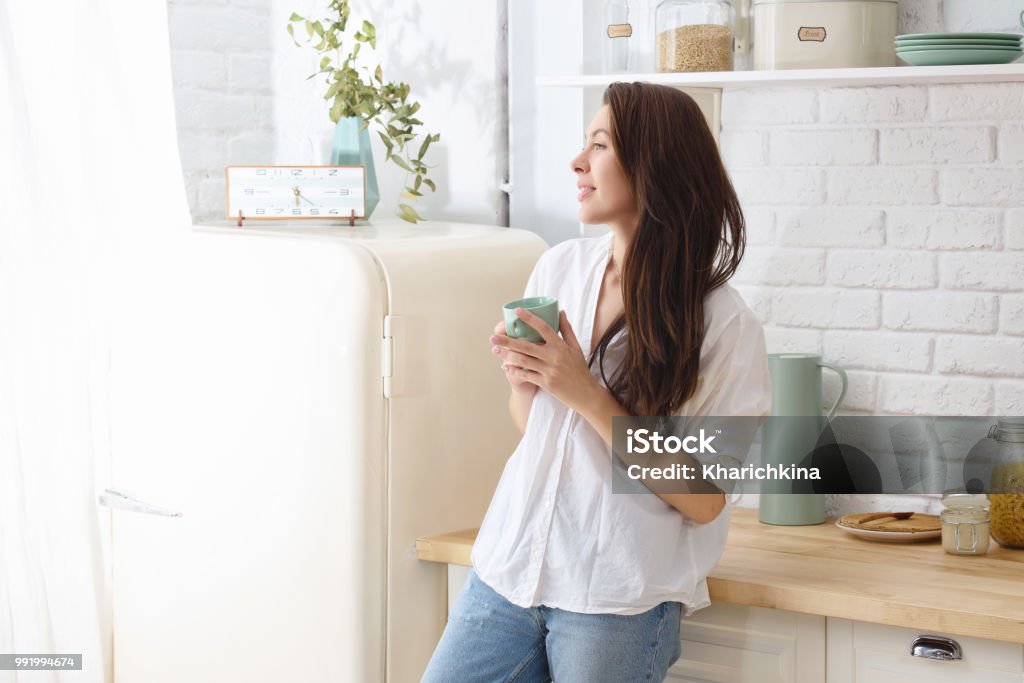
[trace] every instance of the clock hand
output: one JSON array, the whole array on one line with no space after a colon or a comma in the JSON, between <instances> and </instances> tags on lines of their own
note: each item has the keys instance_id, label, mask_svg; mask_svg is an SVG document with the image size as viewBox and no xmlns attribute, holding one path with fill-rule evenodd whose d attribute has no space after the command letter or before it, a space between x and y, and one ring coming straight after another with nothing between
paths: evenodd
<instances>
[{"instance_id":1,"label":"clock hand","mask_svg":"<svg viewBox=\"0 0 1024 683\"><path fill-rule=\"evenodd\" d=\"M317 206L316 203L310 200L306 197L302 195L299 186L292 187L296 200L296 206L299 206L299 200L300 198L315 207Z\"/></svg>"}]
</instances>

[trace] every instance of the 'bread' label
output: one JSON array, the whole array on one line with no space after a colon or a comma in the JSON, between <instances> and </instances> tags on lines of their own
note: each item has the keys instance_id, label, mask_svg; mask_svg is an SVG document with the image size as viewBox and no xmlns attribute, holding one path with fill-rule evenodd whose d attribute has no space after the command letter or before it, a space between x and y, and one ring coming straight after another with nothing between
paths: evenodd
<instances>
[{"instance_id":1,"label":"'bread' label","mask_svg":"<svg viewBox=\"0 0 1024 683\"><path fill-rule=\"evenodd\" d=\"M632 33L632 29L631 24L625 23L627 24L610 24L607 28L607 34L609 38L630 37Z\"/></svg>"},{"instance_id":2,"label":"'bread' label","mask_svg":"<svg viewBox=\"0 0 1024 683\"><path fill-rule=\"evenodd\" d=\"M801 41L809 41L824 42L826 38L826 29L823 27L800 27L798 34L798 39Z\"/></svg>"}]
</instances>

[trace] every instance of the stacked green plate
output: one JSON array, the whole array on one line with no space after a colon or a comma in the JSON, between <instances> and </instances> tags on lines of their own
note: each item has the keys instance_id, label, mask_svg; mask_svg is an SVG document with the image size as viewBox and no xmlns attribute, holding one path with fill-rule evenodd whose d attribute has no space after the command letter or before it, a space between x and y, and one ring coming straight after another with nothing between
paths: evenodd
<instances>
[{"instance_id":1,"label":"stacked green plate","mask_svg":"<svg viewBox=\"0 0 1024 683\"><path fill-rule=\"evenodd\" d=\"M898 36L895 41L897 57L912 65L925 66L975 64L1003 64L1013 62L1022 57L1022 35L1014 33L941 33L937 34L906 34Z\"/></svg>"}]
</instances>

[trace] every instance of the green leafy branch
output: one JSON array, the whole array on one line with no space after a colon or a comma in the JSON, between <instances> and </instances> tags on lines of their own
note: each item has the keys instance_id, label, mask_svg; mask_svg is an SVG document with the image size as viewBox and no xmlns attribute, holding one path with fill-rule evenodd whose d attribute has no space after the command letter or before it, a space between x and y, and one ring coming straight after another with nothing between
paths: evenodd
<instances>
[{"instance_id":1,"label":"green leafy branch","mask_svg":"<svg viewBox=\"0 0 1024 683\"><path fill-rule=\"evenodd\" d=\"M440 139L440 134L425 134L415 156L411 154L412 144L424 123L415 116L420 108L419 102L408 100L410 86L402 82L385 82L379 63L371 75L368 67L356 67L356 61L364 44L376 50L376 29L371 22L364 20L360 29L352 36L351 49L344 54L343 44L350 14L349 0L330 0L328 7L331 16L314 21L293 12L286 29L297 46L302 46L295 37L296 30L306 31L306 44L322 55L317 72L309 76L307 80L324 74L327 87L324 99L330 103L329 116L334 124L344 117L361 117L363 130L373 123L386 149L385 162L390 161L406 172L405 185L401 193L402 200L413 201L423 196L422 187L428 187L436 193L436 184L428 178L429 166L423 161L429 146ZM423 219L410 204L399 202L396 213L401 219L414 223Z\"/></svg>"}]
</instances>

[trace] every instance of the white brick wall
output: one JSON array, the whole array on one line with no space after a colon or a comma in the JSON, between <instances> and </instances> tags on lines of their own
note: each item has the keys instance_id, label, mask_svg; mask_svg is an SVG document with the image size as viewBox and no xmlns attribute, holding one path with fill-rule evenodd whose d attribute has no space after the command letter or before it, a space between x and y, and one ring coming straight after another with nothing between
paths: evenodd
<instances>
[{"instance_id":1,"label":"white brick wall","mask_svg":"<svg viewBox=\"0 0 1024 683\"><path fill-rule=\"evenodd\" d=\"M976 126L970 127L960 126L944 128L936 128L927 124L921 127L897 127L881 131L880 152L881 163L893 165L917 165L924 164L986 162L992 161L995 154L995 128Z\"/></svg>"},{"instance_id":2,"label":"white brick wall","mask_svg":"<svg viewBox=\"0 0 1024 683\"><path fill-rule=\"evenodd\" d=\"M930 205L938 202L937 182L938 172L930 169L895 169L878 166L857 168L837 167L830 169L827 196L831 205L875 206Z\"/></svg>"},{"instance_id":3,"label":"white brick wall","mask_svg":"<svg viewBox=\"0 0 1024 683\"><path fill-rule=\"evenodd\" d=\"M1002 333L1008 335L1019 335L1024 336L1024 296L1020 295L1009 295L1003 297L1001 301L1001 321L1000 328Z\"/></svg>"},{"instance_id":4,"label":"white brick wall","mask_svg":"<svg viewBox=\"0 0 1024 683\"><path fill-rule=\"evenodd\" d=\"M779 130L770 136L770 164L777 166L839 166L872 164L876 163L877 137L877 130L818 130L805 128L793 130Z\"/></svg>"},{"instance_id":5,"label":"white brick wall","mask_svg":"<svg viewBox=\"0 0 1024 683\"><path fill-rule=\"evenodd\" d=\"M823 329L874 329L879 326L880 310L880 297L878 292L846 290L822 287L815 288L803 287L780 287L775 290L772 303L772 319L780 324L795 327L809 327Z\"/></svg>"},{"instance_id":6,"label":"white brick wall","mask_svg":"<svg viewBox=\"0 0 1024 683\"><path fill-rule=\"evenodd\" d=\"M821 205L825 198L824 172L819 170L791 169L776 168L769 174L763 168L756 171L737 169L731 175L736 188L751 206L776 204L787 205L801 204L806 205Z\"/></svg>"},{"instance_id":7,"label":"white brick wall","mask_svg":"<svg viewBox=\"0 0 1024 683\"><path fill-rule=\"evenodd\" d=\"M845 331L825 331L824 336L824 354L831 361L845 368L859 368L871 370L887 370L907 372L928 372L931 368L932 345L933 341L929 335L908 333L895 333L876 331L859 332Z\"/></svg>"},{"instance_id":8,"label":"white brick wall","mask_svg":"<svg viewBox=\"0 0 1024 683\"><path fill-rule=\"evenodd\" d=\"M952 85L937 85L929 88L929 120L934 122L967 121L974 122L993 121L1011 125L1020 121L1021 112L1024 111L1024 91L1018 83L984 84L984 95L980 97L975 84Z\"/></svg>"},{"instance_id":9,"label":"white brick wall","mask_svg":"<svg viewBox=\"0 0 1024 683\"><path fill-rule=\"evenodd\" d=\"M1007 248L1013 250L1024 250L1024 209L1011 209L1006 212L1006 230Z\"/></svg>"},{"instance_id":10,"label":"white brick wall","mask_svg":"<svg viewBox=\"0 0 1024 683\"><path fill-rule=\"evenodd\" d=\"M329 161L332 127L324 100L322 79L304 80L317 69L318 58L310 48L297 49L285 30L292 11L311 16L323 16L326 3L319 0L167 0L180 154L193 218L199 222L224 218L224 166L235 164L321 164ZM425 122L427 131L443 136L426 155L439 191L417 201L417 209L428 218L496 223L501 201L494 152L499 132L495 119L499 91L495 63L498 5L467 0L446 3L443 11L428 10L416 0L397 0L387 3L354 3L350 26L358 28L364 12L377 26L378 50L362 52L382 65L386 79L408 82L412 86L411 97L423 105L417 117ZM372 219L391 220L406 173L396 166L382 163L384 150L375 133L371 135L382 199Z\"/></svg>"},{"instance_id":11,"label":"white brick wall","mask_svg":"<svg viewBox=\"0 0 1024 683\"><path fill-rule=\"evenodd\" d=\"M935 361L936 369L945 373L963 373L999 377L1024 377L1024 340L995 337L976 338L967 336L942 336L936 340Z\"/></svg>"},{"instance_id":12,"label":"white brick wall","mask_svg":"<svg viewBox=\"0 0 1024 683\"><path fill-rule=\"evenodd\" d=\"M828 279L831 284L842 287L868 287L878 289L927 289L932 288L937 284L936 259L934 255L920 252L897 250L878 253L862 250L833 250L828 257Z\"/></svg>"},{"instance_id":13,"label":"white brick wall","mask_svg":"<svg viewBox=\"0 0 1024 683\"><path fill-rule=\"evenodd\" d=\"M871 248L881 246L885 241L884 219L885 213L879 210L850 209L826 207L821 209L788 210L782 209L776 213L780 232L780 244L787 246L853 247Z\"/></svg>"},{"instance_id":14,"label":"white brick wall","mask_svg":"<svg viewBox=\"0 0 1024 683\"><path fill-rule=\"evenodd\" d=\"M224 165L266 163L273 153L274 124L270 66L273 58L273 44L270 39L272 8L270 2L244 2L240 0L168 0L168 7L179 148L193 220L200 221L222 219L224 212Z\"/></svg>"},{"instance_id":15,"label":"white brick wall","mask_svg":"<svg viewBox=\"0 0 1024 683\"><path fill-rule=\"evenodd\" d=\"M966 249L999 249L1002 245L1003 220L1002 211L966 210L948 208L926 209L916 207L911 209L892 209L887 211L888 244L895 248L927 248L931 250Z\"/></svg>"},{"instance_id":16,"label":"white brick wall","mask_svg":"<svg viewBox=\"0 0 1024 683\"><path fill-rule=\"evenodd\" d=\"M910 330L921 331L991 333L996 331L997 323L998 297L992 295L929 291L908 293L884 292L885 307L883 321L884 327L895 330Z\"/></svg>"},{"instance_id":17,"label":"white brick wall","mask_svg":"<svg viewBox=\"0 0 1024 683\"><path fill-rule=\"evenodd\" d=\"M879 412L936 415L987 415L993 411L993 387L990 382L960 377L925 377L889 374L882 379L878 404Z\"/></svg>"},{"instance_id":18,"label":"white brick wall","mask_svg":"<svg viewBox=\"0 0 1024 683\"><path fill-rule=\"evenodd\" d=\"M998 134L998 157L1001 162L1009 164L1024 164L1024 126L1016 125L1008 125L999 129Z\"/></svg>"},{"instance_id":19,"label":"white brick wall","mask_svg":"<svg viewBox=\"0 0 1024 683\"><path fill-rule=\"evenodd\" d=\"M820 120L824 123L842 124L877 123L888 124L911 121L922 121L927 107L927 89L920 87L881 87L879 88L839 88L822 91Z\"/></svg>"},{"instance_id":20,"label":"white brick wall","mask_svg":"<svg viewBox=\"0 0 1024 683\"><path fill-rule=\"evenodd\" d=\"M996 395L996 413L999 415L1020 415L1024 414L1024 383L1019 382L997 382L995 387Z\"/></svg>"},{"instance_id":21,"label":"white brick wall","mask_svg":"<svg viewBox=\"0 0 1024 683\"><path fill-rule=\"evenodd\" d=\"M723 155L744 207L756 219L749 222L751 245L736 281L740 291L765 324L769 352L814 351L852 370L843 412L965 414L1024 413L1024 89L1017 84L816 89L725 91L723 102ZM826 372L825 401L833 400L839 387Z\"/></svg>"},{"instance_id":22,"label":"white brick wall","mask_svg":"<svg viewBox=\"0 0 1024 683\"><path fill-rule=\"evenodd\" d=\"M790 285L819 285L824 284L825 251L820 249L792 249L788 248L768 249L753 247L747 247L746 255L736 275L736 283L762 284L790 286Z\"/></svg>"},{"instance_id":23,"label":"white brick wall","mask_svg":"<svg viewBox=\"0 0 1024 683\"><path fill-rule=\"evenodd\" d=\"M942 282L948 289L964 289L1014 292L1020 291L1024 278L1024 259L1019 253L963 252L942 254L941 259Z\"/></svg>"}]
</instances>

